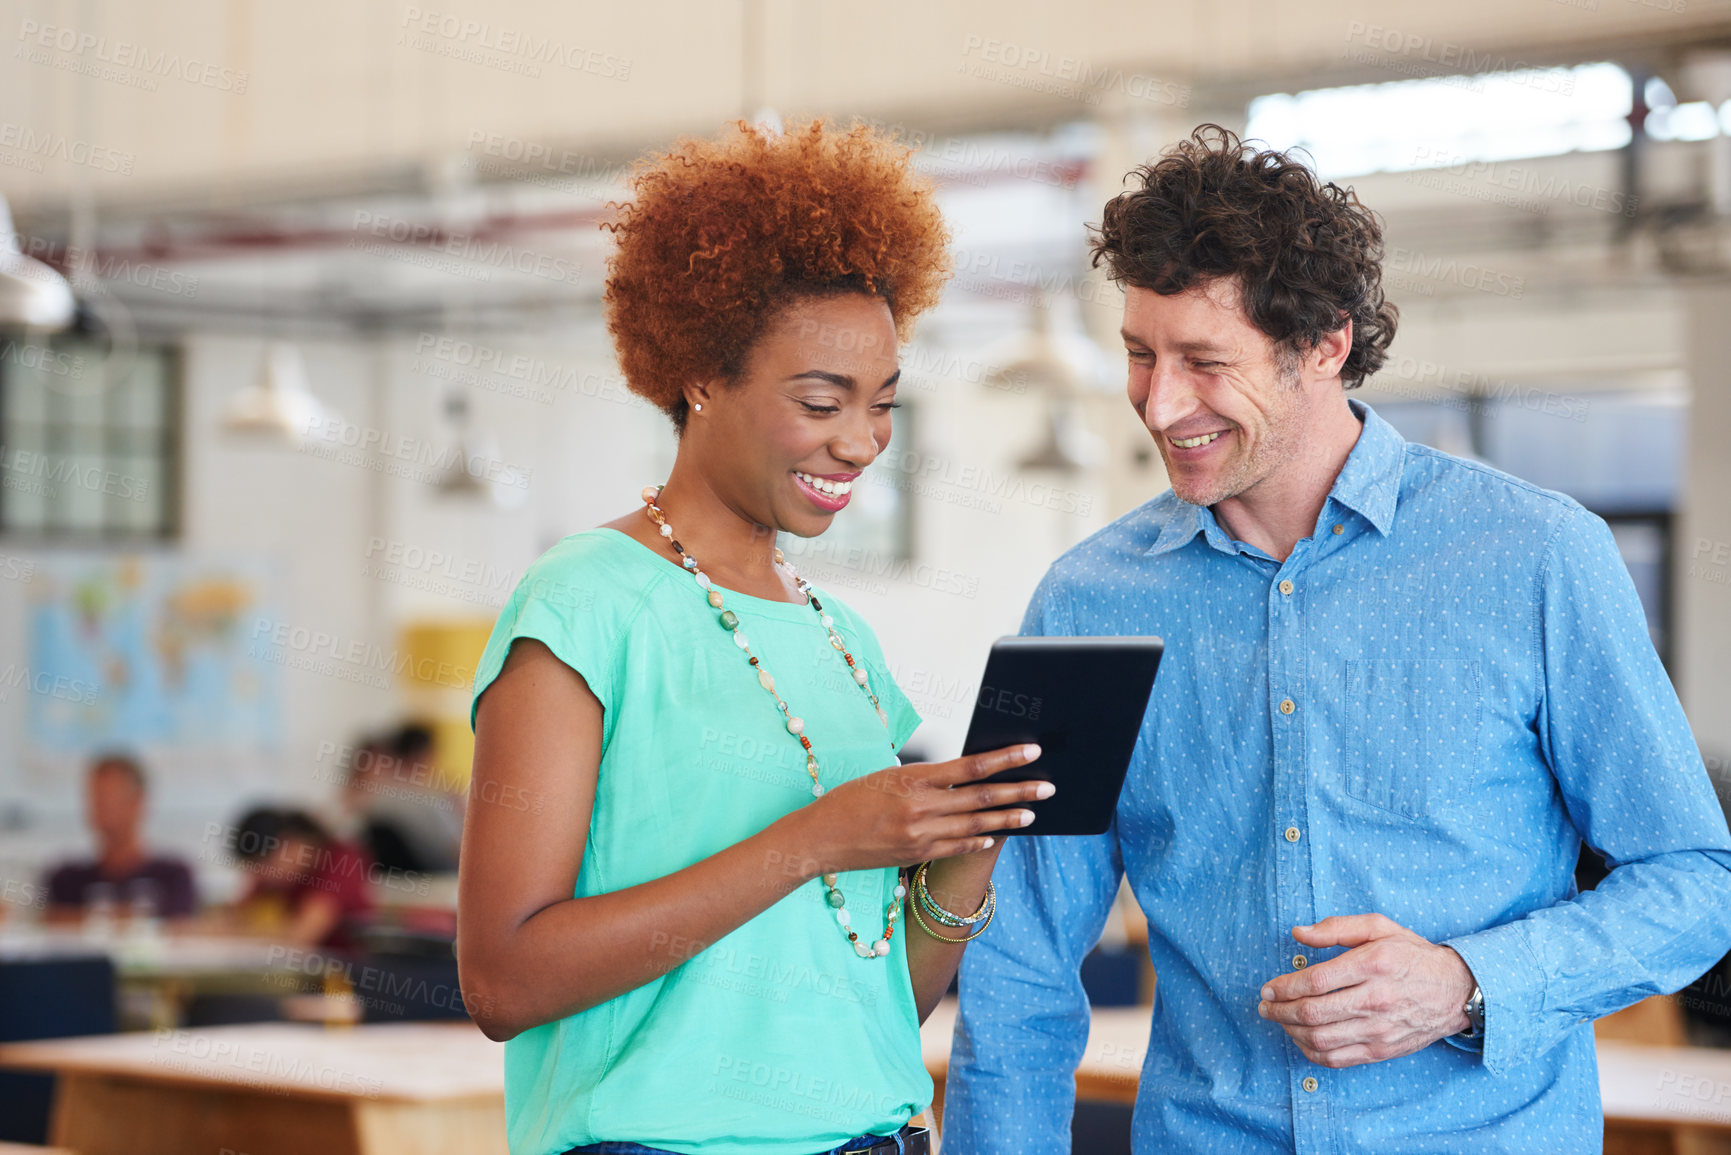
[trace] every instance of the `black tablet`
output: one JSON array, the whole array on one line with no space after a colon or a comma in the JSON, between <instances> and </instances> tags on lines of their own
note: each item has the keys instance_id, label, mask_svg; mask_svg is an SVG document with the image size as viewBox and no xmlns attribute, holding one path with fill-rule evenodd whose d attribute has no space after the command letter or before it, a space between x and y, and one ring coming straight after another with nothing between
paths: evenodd
<instances>
[{"instance_id":1,"label":"black tablet","mask_svg":"<svg viewBox=\"0 0 1731 1155\"><path fill-rule=\"evenodd\" d=\"M1164 641L1157 637L1003 637L992 646L962 753L968 755L1025 742L1039 743L1043 753L1034 763L998 773L985 781L1049 780L1058 788L1052 798L1012 804L1035 812L1036 818L1030 826L1002 833L1041 835L1090 835L1108 830L1135 747L1162 654Z\"/></svg>"}]
</instances>

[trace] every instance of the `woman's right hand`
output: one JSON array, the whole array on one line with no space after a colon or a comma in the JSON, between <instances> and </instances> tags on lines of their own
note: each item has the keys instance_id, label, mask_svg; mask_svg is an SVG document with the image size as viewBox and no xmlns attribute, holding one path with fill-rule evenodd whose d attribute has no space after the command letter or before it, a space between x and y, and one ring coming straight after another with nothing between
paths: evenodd
<instances>
[{"instance_id":1,"label":"woman's right hand","mask_svg":"<svg viewBox=\"0 0 1731 1155\"><path fill-rule=\"evenodd\" d=\"M1039 746L1029 743L940 762L899 765L839 785L788 818L799 830L803 853L813 874L915 864L986 849L993 844L995 831L1018 829L1034 819L1031 811L1019 809L997 810L989 808L1050 797L1055 789L1049 781L983 783L979 781L1004 770L1027 765L1039 758Z\"/></svg>"}]
</instances>

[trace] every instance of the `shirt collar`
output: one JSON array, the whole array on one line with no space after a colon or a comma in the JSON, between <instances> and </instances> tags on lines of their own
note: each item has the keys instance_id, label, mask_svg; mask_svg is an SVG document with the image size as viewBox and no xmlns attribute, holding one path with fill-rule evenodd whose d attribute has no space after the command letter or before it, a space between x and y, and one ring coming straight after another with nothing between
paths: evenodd
<instances>
[{"instance_id":1,"label":"shirt collar","mask_svg":"<svg viewBox=\"0 0 1731 1155\"><path fill-rule=\"evenodd\" d=\"M1385 536L1392 530L1404 468L1406 442L1397 430L1362 401L1348 398L1349 407L1363 423L1363 430L1329 494L1333 500L1360 514Z\"/></svg>"},{"instance_id":2,"label":"shirt collar","mask_svg":"<svg viewBox=\"0 0 1731 1155\"><path fill-rule=\"evenodd\" d=\"M1366 403L1348 398L1349 408L1364 426L1330 493L1331 500L1359 514L1384 536L1392 529L1404 464L1405 439ZM1153 556L1174 550L1188 543L1197 533L1202 533L1213 547L1228 552L1238 551L1208 508L1175 501L1170 516L1146 555Z\"/></svg>"}]
</instances>

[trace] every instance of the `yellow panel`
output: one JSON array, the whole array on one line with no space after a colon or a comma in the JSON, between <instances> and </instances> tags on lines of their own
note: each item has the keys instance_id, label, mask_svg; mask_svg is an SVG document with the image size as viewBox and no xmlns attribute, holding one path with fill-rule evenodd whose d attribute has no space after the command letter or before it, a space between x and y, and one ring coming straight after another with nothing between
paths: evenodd
<instances>
[{"instance_id":1,"label":"yellow panel","mask_svg":"<svg viewBox=\"0 0 1731 1155\"><path fill-rule=\"evenodd\" d=\"M453 790L466 790L470 779L474 753L474 740L466 714L459 718L439 718L430 723L434 733L436 763L440 769L440 783Z\"/></svg>"},{"instance_id":2,"label":"yellow panel","mask_svg":"<svg viewBox=\"0 0 1731 1155\"><path fill-rule=\"evenodd\" d=\"M472 684L474 672L492 628L491 618L449 621L411 622L402 629L402 651L412 659L405 666L405 677L412 683L449 688L467 688Z\"/></svg>"},{"instance_id":3,"label":"yellow panel","mask_svg":"<svg viewBox=\"0 0 1731 1155\"><path fill-rule=\"evenodd\" d=\"M401 629L401 650L410 659L402 665L404 680L402 688L411 713L433 729L434 756L441 784L454 789L466 788L472 767L474 744L468 721L469 693L476 667L494 623L489 619L411 622Z\"/></svg>"}]
</instances>

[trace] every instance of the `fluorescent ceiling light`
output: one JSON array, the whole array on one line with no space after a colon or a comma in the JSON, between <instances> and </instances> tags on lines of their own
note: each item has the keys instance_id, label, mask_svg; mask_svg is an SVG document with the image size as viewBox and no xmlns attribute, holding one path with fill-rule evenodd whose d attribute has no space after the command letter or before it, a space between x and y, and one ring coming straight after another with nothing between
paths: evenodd
<instances>
[{"instance_id":1,"label":"fluorescent ceiling light","mask_svg":"<svg viewBox=\"0 0 1731 1155\"><path fill-rule=\"evenodd\" d=\"M298 447L318 424L334 419L334 415L311 393L298 349L287 342L271 342L266 346L255 383L236 394L225 408L222 425L226 431L243 435L269 437Z\"/></svg>"},{"instance_id":2,"label":"fluorescent ceiling light","mask_svg":"<svg viewBox=\"0 0 1731 1155\"><path fill-rule=\"evenodd\" d=\"M75 302L71 287L66 278L50 266L23 253L6 198L0 193L0 325L54 331L65 329L74 319Z\"/></svg>"}]
</instances>

